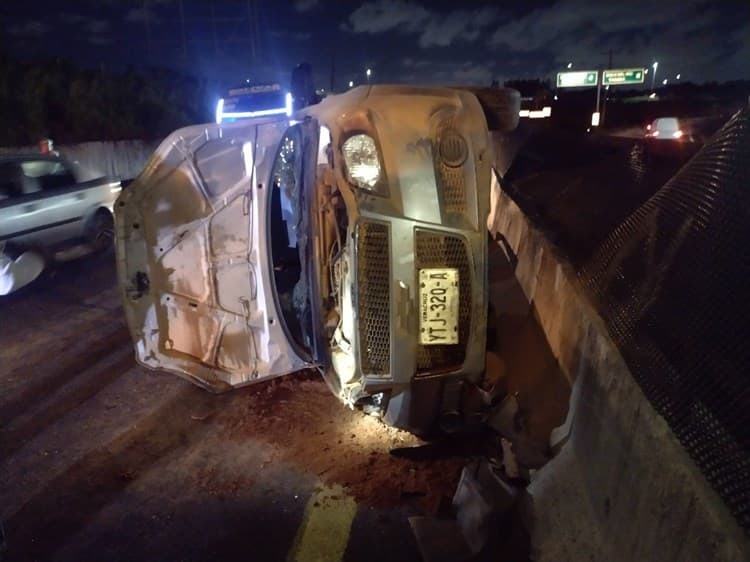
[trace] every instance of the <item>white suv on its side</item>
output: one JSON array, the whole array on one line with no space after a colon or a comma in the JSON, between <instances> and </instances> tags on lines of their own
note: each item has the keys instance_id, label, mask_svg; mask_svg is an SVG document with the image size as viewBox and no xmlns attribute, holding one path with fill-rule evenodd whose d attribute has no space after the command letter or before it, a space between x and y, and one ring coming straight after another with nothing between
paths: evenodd
<instances>
[{"instance_id":1,"label":"white suv on its side","mask_svg":"<svg viewBox=\"0 0 750 562\"><path fill-rule=\"evenodd\" d=\"M379 86L355 88L284 118L191 127L177 131L162 143L140 177L122 194L115 207L119 282L138 361L185 377L210 390L221 391L307 368L317 368L342 402L381 413L387 423L418 432L428 431L438 420L451 421L461 415L462 387L479 382L485 369L487 306L487 218L489 209L492 153L484 110L475 94L462 89ZM518 109L508 115L517 122Z\"/></svg>"}]
</instances>

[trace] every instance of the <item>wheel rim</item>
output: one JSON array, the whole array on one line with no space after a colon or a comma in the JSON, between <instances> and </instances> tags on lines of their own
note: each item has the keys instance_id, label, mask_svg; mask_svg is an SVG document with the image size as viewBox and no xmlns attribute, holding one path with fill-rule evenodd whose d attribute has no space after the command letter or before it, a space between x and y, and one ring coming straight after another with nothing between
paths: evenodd
<instances>
[{"instance_id":1,"label":"wheel rim","mask_svg":"<svg viewBox=\"0 0 750 562\"><path fill-rule=\"evenodd\" d=\"M93 245L95 249L100 250L108 248L112 244L114 237L114 229L111 220L107 217L101 215L96 218L94 226L94 230Z\"/></svg>"}]
</instances>

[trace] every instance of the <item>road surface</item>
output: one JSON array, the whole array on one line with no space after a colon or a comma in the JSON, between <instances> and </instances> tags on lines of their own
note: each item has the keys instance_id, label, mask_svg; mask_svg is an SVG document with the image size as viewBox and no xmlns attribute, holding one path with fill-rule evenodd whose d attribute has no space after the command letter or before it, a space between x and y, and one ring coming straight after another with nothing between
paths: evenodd
<instances>
[{"instance_id":1,"label":"road surface","mask_svg":"<svg viewBox=\"0 0 750 562\"><path fill-rule=\"evenodd\" d=\"M448 504L467 454L418 462L389 455L392 448L419 444L414 436L386 427L373 418L342 408L315 374L300 374L216 397L176 377L145 370L136 366L116 286L112 254L74 261L0 303L0 379L3 391L0 401L0 511L7 537L7 560L211 560L234 559L267 560L416 560L420 558L406 518L410 515L439 513Z\"/></svg>"}]
</instances>

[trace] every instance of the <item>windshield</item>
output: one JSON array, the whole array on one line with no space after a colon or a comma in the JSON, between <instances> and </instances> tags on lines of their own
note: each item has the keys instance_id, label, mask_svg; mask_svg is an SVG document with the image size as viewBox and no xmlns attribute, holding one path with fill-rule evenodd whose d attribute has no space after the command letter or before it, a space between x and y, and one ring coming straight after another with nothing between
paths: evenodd
<instances>
[{"instance_id":1,"label":"windshield","mask_svg":"<svg viewBox=\"0 0 750 562\"><path fill-rule=\"evenodd\" d=\"M280 143L273 166L271 178L272 189L270 211L270 235L271 257L276 294L287 332L294 342L307 353L311 355L312 345L312 328L309 295L309 287L305 269L307 262L307 237L305 233L307 226L306 214L304 210L302 178L303 162L302 135L299 125L288 128Z\"/></svg>"}]
</instances>

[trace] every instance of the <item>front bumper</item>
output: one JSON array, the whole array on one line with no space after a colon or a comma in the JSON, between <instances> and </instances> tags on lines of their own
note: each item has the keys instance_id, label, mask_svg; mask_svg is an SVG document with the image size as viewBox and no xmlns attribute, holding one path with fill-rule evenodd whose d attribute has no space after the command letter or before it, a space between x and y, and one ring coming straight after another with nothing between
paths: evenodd
<instances>
[{"instance_id":1,"label":"front bumper","mask_svg":"<svg viewBox=\"0 0 750 562\"><path fill-rule=\"evenodd\" d=\"M483 370L486 324L486 237L475 232L443 229L405 219L396 219L386 222L360 221L357 230L358 348L365 389L385 383L408 384L414 378L425 378L449 374L473 377ZM419 340L419 269L454 267L459 271L459 342L453 345L420 345Z\"/></svg>"},{"instance_id":2,"label":"front bumper","mask_svg":"<svg viewBox=\"0 0 750 562\"><path fill-rule=\"evenodd\" d=\"M357 276L358 344L359 363L362 371L361 390L366 396L382 392L388 397L387 420L390 424L416 431L426 431L441 413L458 410L461 381L477 382L484 371L487 315L486 234L474 231L444 229L406 219L393 219L387 222L360 221L357 231ZM459 272L459 344L431 346L419 344L419 269L434 267L456 268Z\"/></svg>"},{"instance_id":3,"label":"front bumper","mask_svg":"<svg viewBox=\"0 0 750 562\"><path fill-rule=\"evenodd\" d=\"M446 385L466 380L477 381L484 371L487 309L487 241L486 222L489 209L490 173L489 137L483 113L474 95L456 90L383 87L360 96L346 118L334 123L333 144L339 146L351 135L364 131L375 139L379 152L383 183L372 193L353 189L340 181L355 241L350 261L355 271L351 301L355 321L346 332L352 341L353 377L342 376L342 398L350 403L382 392L388 403L386 422L411 430L425 429L436 410L446 408ZM456 268L459 273L459 343L454 345L420 346L419 271L426 268ZM341 181L347 174L344 167L337 170Z\"/></svg>"}]
</instances>

